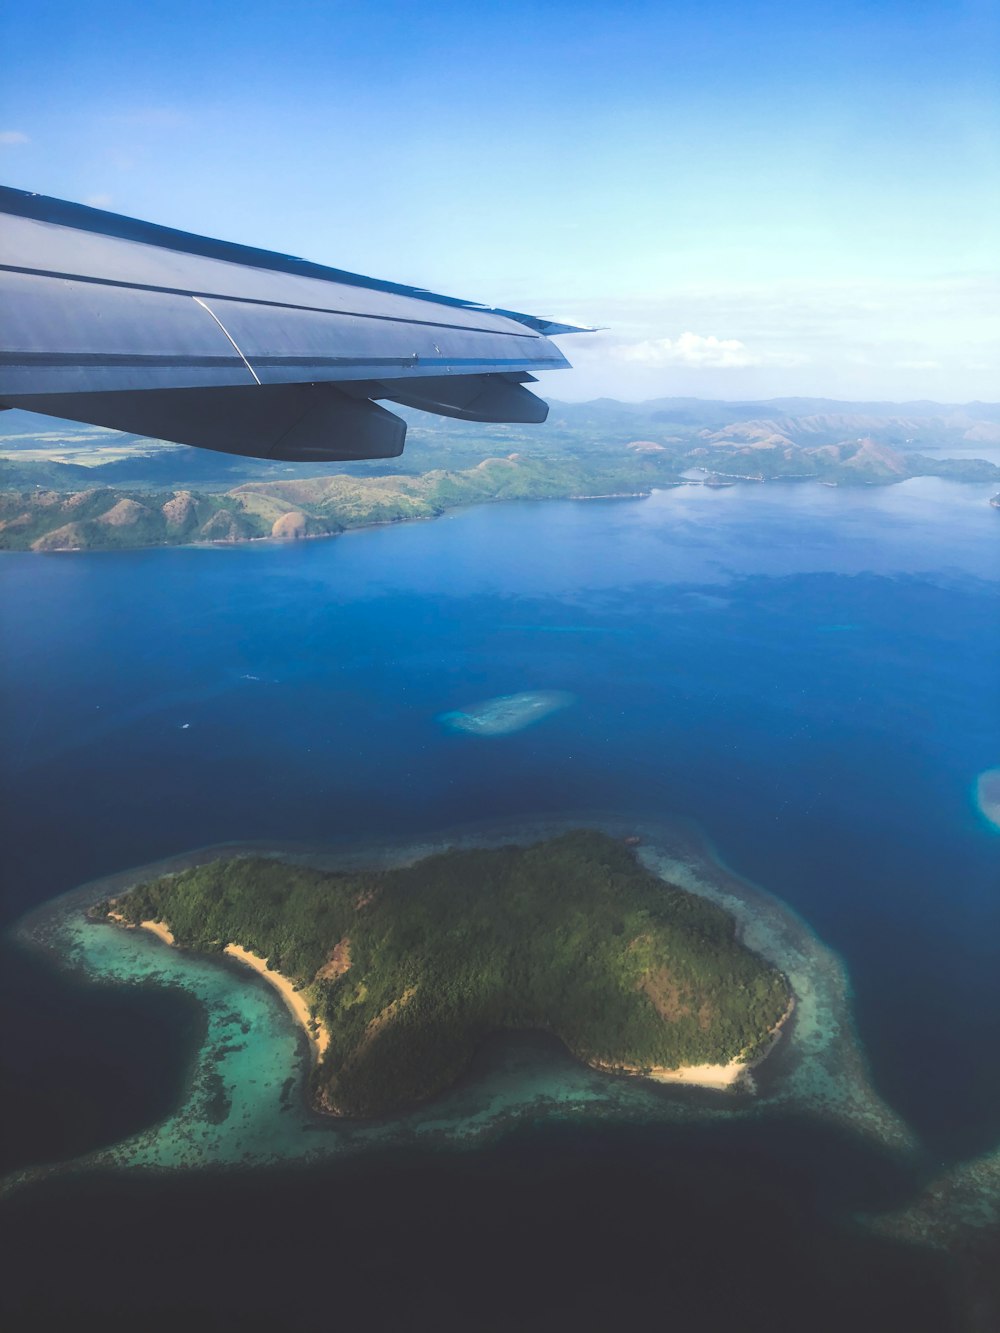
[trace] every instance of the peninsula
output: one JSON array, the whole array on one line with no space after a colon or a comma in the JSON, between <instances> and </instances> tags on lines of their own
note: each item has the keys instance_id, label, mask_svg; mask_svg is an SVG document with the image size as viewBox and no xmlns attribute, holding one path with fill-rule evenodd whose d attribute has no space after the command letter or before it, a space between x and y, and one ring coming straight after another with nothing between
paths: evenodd
<instances>
[{"instance_id":1,"label":"peninsula","mask_svg":"<svg viewBox=\"0 0 1000 1333\"><path fill-rule=\"evenodd\" d=\"M144 884L99 905L91 914L128 927L155 924L179 946L236 957L272 979L309 1033L313 1055L311 1091L315 1109L342 1116L369 1117L407 1108L445 1089L462 1073L481 1041L498 1030L533 1029L554 1033L580 1059L597 1068L671 1081L728 1087L769 1050L793 1004L786 978L739 942L733 919L712 903L666 883L640 865L630 847L602 832L579 830L531 846L447 851L402 868L348 873L323 872L265 857L219 860Z\"/></svg>"}]
</instances>

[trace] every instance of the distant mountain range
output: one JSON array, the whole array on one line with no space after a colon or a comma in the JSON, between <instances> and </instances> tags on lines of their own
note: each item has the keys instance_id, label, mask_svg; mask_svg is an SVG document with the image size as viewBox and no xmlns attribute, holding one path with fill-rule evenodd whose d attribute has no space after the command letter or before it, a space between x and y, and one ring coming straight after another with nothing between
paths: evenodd
<instances>
[{"instance_id":1,"label":"distant mountain range","mask_svg":"<svg viewBox=\"0 0 1000 1333\"><path fill-rule=\"evenodd\" d=\"M574 429L583 424L613 431L628 430L641 422L684 438L704 432L719 440L762 439L772 435L798 445L836 443L866 435L901 448L931 449L980 443L1000 445L1000 403L942 404L927 401L902 403L841 401L824 399L777 399L758 402L738 402L677 398L630 404L607 399L577 404L551 403L548 429Z\"/></svg>"},{"instance_id":2,"label":"distant mountain range","mask_svg":"<svg viewBox=\"0 0 1000 1333\"><path fill-rule=\"evenodd\" d=\"M577 404L553 403L546 426L483 426L411 413L407 450L400 459L343 465L333 477L329 465L288 464L217 454L17 412L0 413L0 549L87 549L329 535L357 526L434 516L453 506L494 500L634 495L672 484L815 480L837 485L888 484L921 474L1000 483L1000 404L862 403L817 399L780 399L747 404L680 398L634 404L602 399Z\"/></svg>"},{"instance_id":3,"label":"distant mountain range","mask_svg":"<svg viewBox=\"0 0 1000 1333\"><path fill-rule=\"evenodd\" d=\"M437 468L420 475L300 477L244 483L223 491L189 487L145 490L97 485L70 491L43 485L0 490L0 549L76 550L327 536L362 526L434 517L455 506L504 500L564 499L646 495L654 489L683 484L729 485L741 483L819 481L838 486L891 484L919 474L1000 483L1000 467L981 459L950 460L903 452L870 437L812 447L797 447L786 434L765 431L763 425L734 440L703 429L684 441L637 439L540 457L516 451L504 457L487 458L468 468ZM74 469L98 479L114 465Z\"/></svg>"},{"instance_id":4,"label":"distant mountain range","mask_svg":"<svg viewBox=\"0 0 1000 1333\"><path fill-rule=\"evenodd\" d=\"M780 399L748 403L665 397L638 404L605 399L569 404L555 401L545 426L478 425L402 410L410 422L407 448L401 459L341 465L340 473L351 476L415 475L438 469L465 469L490 457L520 451L537 459L592 458L631 441L644 440L684 453L696 448L808 449L827 445L846 446L865 440L904 453L939 454L981 448L987 460L1000 445L1000 403L967 404L850 402L822 399ZM330 464L287 464L212 453L13 411L0 413L0 488L75 490L92 486L224 490L244 482L329 475Z\"/></svg>"}]
</instances>

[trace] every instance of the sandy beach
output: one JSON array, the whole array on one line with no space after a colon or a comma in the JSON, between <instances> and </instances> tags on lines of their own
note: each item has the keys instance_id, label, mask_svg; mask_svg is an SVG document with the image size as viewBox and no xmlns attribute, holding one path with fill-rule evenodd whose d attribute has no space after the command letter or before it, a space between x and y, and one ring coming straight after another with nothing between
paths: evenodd
<instances>
[{"instance_id":1,"label":"sandy beach","mask_svg":"<svg viewBox=\"0 0 1000 1333\"><path fill-rule=\"evenodd\" d=\"M168 945L175 945L175 938L166 923L150 920L146 920L139 923L140 927L149 931ZM127 920L122 913L110 909L107 913L107 919L127 929L135 929L134 925Z\"/></svg>"},{"instance_id":2,"label":"sandy beach","mask_svg":"<svg viewBox=\"0 0 1000 1333\"><path fill-rule=\"evenodd\" d=\"M330 1033L322 1022L318 1022L315 1029L311 1026L313 1018L305 998L301 991L296 990L292 982L282 974L268 967L265 959L235 944L225 946L225 953L253 969L278 991L290 1011L301 1025L307 1034L314 1063L322 1057L329 1045Z\"/></svg>"},{"instance_id":3,"label":"sandy beach","mask_svg":"<svg viewBox=\"0 0 1000 1333\"><path fill-rule=\"evenodd\" d=\"M175 945L175 939L166 923L149 920L145 920L140 923L141 928L148 930L168 945Z\"/></svg>"},{"instance_id":4,"label":"sandy beach","mask_svg":"<svg viewBox=\"0 0 1000 1333\"><path fill-rule=\"evenodd\" d=\"M320 1022L313 1028L313 1017L303 994L295 988L290 979L268 967L265 959L235 944L229 944L224 948L225 953L253 969L278 991L290 1011L303 1028L308 1038L312 1060L314 1064L322 1057L329 1044L330 1038L329 1030ZM166 923L152 920L143 920L140 925L168 945L175 946L175 938ZM117 923L128 926L121 914L111 910L107 915Z\"/></svg>"},{"instance_id":5,"label":"sandy beach","mask_svg":"<svg viewBox=\"0 0 1000 1333\"><path fill-rule=\"evenodd\" d=\"M753 1082L747 1077L751 1070L763 1062L780 1039L784 1027L795 1010L795 1001L793 996L786 1011L771 1030L769 1040L754 1060L735 1059L723 1064L701 1064L672 1068L657 1066L645 1069L629 1065L615 1065L603 1062L591 1062L594 1067L602 1070L644 1077L660 1083L673 1083L722 1090L733 1089L742 1083L747 1090L753 1091Z\"/></svg>"},{"instance_id":6,"label":"sandy beach","mask_svg":"<svg viewBox=\"0 0 1000 1333\"><path fill-rule=\"evenodd\" d=\"M678 1083L716 1089L731 1089L751 1067L749 1063L737 1060L733 1060L725 1064L710 1064L686 1066L673 1069L655 1067L650 1070L647 1076L655 1081L665 1083Z\"/></svg>"},{"instance_id":7,"label":"sandy beach","mask_svg":"<svg viewBox=\"0 0 1000 1333\"><path fill-rule=\"evenodd\" d=\"M656 1066L649 1068L599 1061L589 1061L590 1066L603 1072L620 1073L646 1078L661 1083L675 1083L721 1090L732 1089L752 1066L747 1062L734 1060L726 1064L709 1064L685 1066L674 1068Z\"/></svg>"}]
</instances>

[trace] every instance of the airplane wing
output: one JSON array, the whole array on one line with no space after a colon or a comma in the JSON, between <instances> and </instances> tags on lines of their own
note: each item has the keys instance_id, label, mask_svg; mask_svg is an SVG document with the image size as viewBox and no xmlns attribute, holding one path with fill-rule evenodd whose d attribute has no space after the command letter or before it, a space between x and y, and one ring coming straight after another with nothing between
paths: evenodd
<instances>
[{"instance_id":1,"label":"airplane wing","mask_svg":"<svg viewBox=\"0 0 1000 1333\"><path fill-rule=\"evenodd\" d=\"M548 407L525 387L535 372L569 365L549 336L581 329L341 271L292 257L194 235L60 200L0 187L0 408L17 408L230 453L299 462L396 457L403 451L406 426L381 400L475 422L542 422Z\"/></svg>"}]
</instances>

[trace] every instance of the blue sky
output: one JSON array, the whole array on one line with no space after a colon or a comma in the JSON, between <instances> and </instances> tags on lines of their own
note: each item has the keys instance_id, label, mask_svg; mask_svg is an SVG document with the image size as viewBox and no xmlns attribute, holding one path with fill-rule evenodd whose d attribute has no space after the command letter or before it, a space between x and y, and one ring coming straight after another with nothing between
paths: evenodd
<instances>
[{"instance_id":1,"label":"blue sky","mask_svg":"<svg viewBox=\"0 0 1000 1333\"><path fill-rule=\"evenodd\" d=\"M1000 399L1000 80L1000 0L644 3L430 3L180 2L167 7L100 0L37 0L5 7L0 36L7 57L0 89L0 174L5 183L496 304L607 327L601 334L562 342L578 369L545 378L544 391L560 398L812 394L860 398Z\"/></svg>"}]
</instances>

